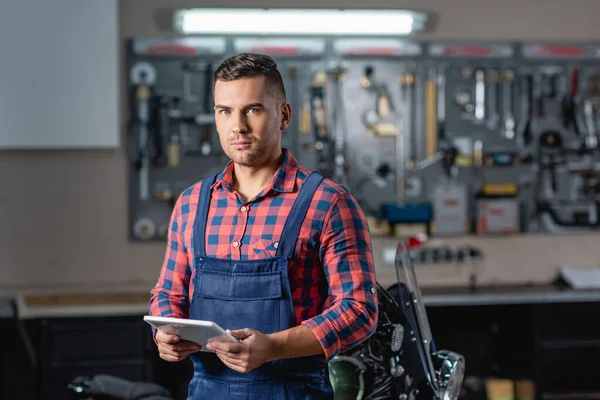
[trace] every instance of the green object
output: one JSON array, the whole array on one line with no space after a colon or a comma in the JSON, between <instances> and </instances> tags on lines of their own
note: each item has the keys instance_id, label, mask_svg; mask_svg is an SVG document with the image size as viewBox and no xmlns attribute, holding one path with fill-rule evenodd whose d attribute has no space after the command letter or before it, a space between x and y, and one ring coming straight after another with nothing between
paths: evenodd
<instances>
[{"instance_id":1,"label":"green object","mask_svg":"<svg viewBox=\"0 0 600 400\"><path fill-rule=\"evenodd\" d=\"M360 400L363 398L365 389L364 374L367 368L359 361L353 357L338 356L331 360L328 365L331 382L333 387L335 400Z\"/></svg>"}]
</instances>

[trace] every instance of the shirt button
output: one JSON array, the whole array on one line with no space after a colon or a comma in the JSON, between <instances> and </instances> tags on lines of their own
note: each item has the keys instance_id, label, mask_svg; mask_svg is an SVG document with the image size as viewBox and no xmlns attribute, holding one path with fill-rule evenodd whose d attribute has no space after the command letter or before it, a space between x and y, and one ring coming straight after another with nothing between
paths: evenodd
<instances>
[{"instance_id":1,"label":"shirt button","mask_svg":"<svg viewBox=\"0 0 600 400\"><path fill-rule=\"evenodd\" d=\"M376 293L376 289L374 287L370 289L371 293L375 294Z\"/></svg>"},{"instance_id":2,"label":"shirt button","mask_svg":"<svg viewBox=\"0 0 600 400\"><path fill-rule=\"evenodd\" d=\"M239 245L240 244L236 241L235 241L232 243L233 247L238 247Z\"/></svg>"},{"instance_id":3,"label":"shirt button","mask_svg":"<svg viewBox=\"0 0 600 400\"><path fill-rule=\"evenodd\" d=\"M247 211L247 207L246 206L242 206L240 210L242 211L240 212L246 212Z\"/></svg>"},{"instance_id":4,"label":"shirt button","mask_svg":"<svg viewBox=\"0 0 600 400\"><path fill-rule=\"evenodd\" d=\"M274 244L274 248L277 249L278 247L278 242L275 242Z\"/></svg>"}]
</instances>

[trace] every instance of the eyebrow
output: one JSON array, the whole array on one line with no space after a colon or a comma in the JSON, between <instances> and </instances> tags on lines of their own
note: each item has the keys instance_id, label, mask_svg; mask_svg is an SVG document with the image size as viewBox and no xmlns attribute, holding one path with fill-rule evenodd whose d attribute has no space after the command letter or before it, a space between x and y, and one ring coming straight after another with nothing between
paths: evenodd
<instances>
[{"instance_id":1,"label":"eyebrow","mask_svg":"<svg viewBox=\"0 0 600 400\"><path fill-rule=\"evenodd\" d=\"M244 109L255 108L264 108L264 106L262 103L256 102L257 103L252 103L248 104L243 107ZM218 109L231 109L231 107L223 105L218 104L213 108Z\"/></svg>"}]
</instances>

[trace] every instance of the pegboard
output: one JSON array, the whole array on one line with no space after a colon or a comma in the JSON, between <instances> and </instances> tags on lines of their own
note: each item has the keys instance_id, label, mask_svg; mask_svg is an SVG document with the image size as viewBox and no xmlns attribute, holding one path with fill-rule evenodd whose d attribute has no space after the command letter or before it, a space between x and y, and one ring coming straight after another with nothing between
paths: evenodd
<instances>
[{"instance_id":1,"label":"pegboard","mask_svg":"<svg viewBox=\"0 0 600 400\"><path fill-rule=\"evenodd\" d=\"M584 232L598 229L597 195L598 157L597 135L600 80L598 61L600 46L587 44L415 42L391 39L190 38L165 39L146 38L129 40L128 59L131 121L128 134L130 234L132 240L165 240L172 207L179 194L192 184L223 169L229 159L222 151L215 128L211 89L213 72L226 57L245 51L271 55L278 64L293 112L291 125L282 134L282 146L290 150L301 164L346 185L367 213L373 235L394 235L416 227L433 235L506 234L525 232Z\"/></svg>"}]
</instances>

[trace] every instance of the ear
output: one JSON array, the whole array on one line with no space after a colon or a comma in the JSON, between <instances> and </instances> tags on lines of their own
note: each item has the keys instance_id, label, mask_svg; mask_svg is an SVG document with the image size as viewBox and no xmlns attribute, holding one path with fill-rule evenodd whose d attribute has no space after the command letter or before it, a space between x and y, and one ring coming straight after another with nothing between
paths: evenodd
<instances>
[{"instance_id":1,"label":"ear","mask_svg":"<svg viewBox=\"0 0 600 400\"><path fill-rule=\"evenodd\" d=\"M291 106L289 103L285 102L282 106L281 113L281 119L280 130L286 130L289 125L292 117L292 113Z\"/></svg>"}]
</instances>

